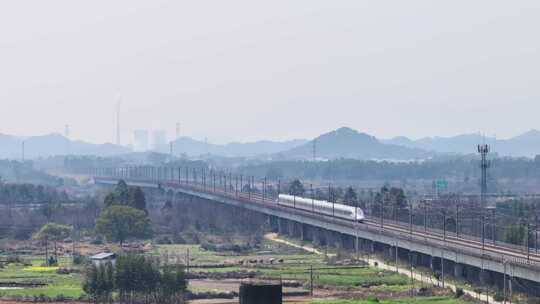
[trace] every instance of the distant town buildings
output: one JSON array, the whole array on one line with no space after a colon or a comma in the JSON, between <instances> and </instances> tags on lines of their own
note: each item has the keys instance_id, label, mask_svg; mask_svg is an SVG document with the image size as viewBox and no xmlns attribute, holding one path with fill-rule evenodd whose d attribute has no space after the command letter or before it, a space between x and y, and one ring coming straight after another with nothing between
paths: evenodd
<instances>
[{"instance_id":1,"label":"distant town buildings","mask_svg":"<svg viewBox=\"0 0 540 304\"><path fill-rule=\"evenodd\" d=\"M133 136L133 148L135 152L143 152L148 150L149 148L149 134L148 130L135 130Z\"/></svg>"},{"instance_id":2,"label":"distant town buildings","mask_svg":"<svg viewBox=\"0 0 540 304\"><path fill-rule=\"evenodd\" d=\"M159 151L166 151L167 149L167 143L166 132L163 130L154 130L152 133L152 150Z\"/></svg>"}]
</instances>

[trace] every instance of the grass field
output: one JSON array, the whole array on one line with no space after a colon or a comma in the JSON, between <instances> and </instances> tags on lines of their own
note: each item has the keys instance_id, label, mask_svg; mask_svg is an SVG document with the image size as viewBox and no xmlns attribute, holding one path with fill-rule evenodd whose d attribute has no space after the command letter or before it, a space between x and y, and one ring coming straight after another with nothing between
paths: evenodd
<instances>
[{"instance_id":1,"label":"grass field","mask_svg":"<svg viewBox=\"0 0 540 304\"><path fill-rule=\"evenodd\" d=\"M344 266L329 264L324 256L306 252L269 241L263 247L256 251L243 254L237 254L229 252L216 252L204 250L200 245L156 245L152 254L161 258L168 257L171 262L184 263L189 253L190 272L211 273L255 272L257 278L268 279L275 279L299 281L307 288L312 276L314 285L319 288L342 292L363 291L367 294L380 295L397 295L406 296L411 287L411 282L406 276L360 265ZM44 298L57 299L77 299L84 295L81 285L83 278L81 273L57 274L57 267L42 267L43 260L38 257L28 256L24 258L31 266L20 263L11 263L0 269L0 283L46 284L43 286L18 289L0 290L0 297L34 299ZM464 302L451 298L425 298L389 300L381 300L380 303L424 303L459 304ZM374 303L369 301L314 302L328 304L353 304ZM70 259L60 259L61 267L72 268ZM202 266L211 264L223 264L227 266L212 268L197 268L197 264ZM414 283L415 287L419 287L419 283ZM313 268L313 275L309 272Z\"/></svg>"},{"instance_id":2,"label":"grass field","mask_svg":"<svg viewBox=\"0 0 540 304\"><path fill-rule=\"evenodd\" d=\"M372 300L350 300L328 301L317 301L311 303L313 304L371 304L375 303L386 304L405 304L409 303L428 304L460 304L471 303L462 300L449 297L425 297L423 298L408 298L385 300L380 300L376 301Z\"/></svg>"},{"instance_id":3,"label":"grass field","mask_svg":"<svg viewBox=\"0 0 540 304\"><path fill-rule=\"evenodd\" d=\"M63 274L57 274L58 267L42 267L43 260L31 257L28 257L27 261L31 261L32 266L26 266L20 263L10 263L0 270L0 283L46 284L45 286L39 287L31 287L19 289L0 290L0 297L13 297L11 298L26 297L37 298L41 296L45 296L51 298L61 298L78 299L83 293L81 286L82 276L80 273ZM69 259L60 259L60 267L71 267Z\"/></svg>"},{"instance_id":4,"label":"grass field","mask_svg":"<svg viewBox=\"0 0 540 304\"><path fill-rule=\"evenodd\" d=\"M190 265L227 262L230 266L218 268L189 268L193 272L204 272L208 273L217 272L221 273L245 271L257 272L258 277L287 280L298 280L307 283L311 277L310 269L313 267L314 286L329 288L374 288L378 292L397 292L409 290L411 282L406 276L387 271L383 271L373 268L358 266L336 266L328 265L323 256L310 253L301 252L281 253L279 248L265 248L259 252L243 255L219 254L215 252L206 251L197 245L161 245L156 248L156 254L165 255L171 257L178 256L184 260L189 249ZM264 260L263 264L258 263L251 265L239 265L239 261L249 261L251 260ZM274 261L283 260L282 263L271 265L267 263L270 259ZM271 246L276 244L268 244Z\"/></svg>"}]
</instances>

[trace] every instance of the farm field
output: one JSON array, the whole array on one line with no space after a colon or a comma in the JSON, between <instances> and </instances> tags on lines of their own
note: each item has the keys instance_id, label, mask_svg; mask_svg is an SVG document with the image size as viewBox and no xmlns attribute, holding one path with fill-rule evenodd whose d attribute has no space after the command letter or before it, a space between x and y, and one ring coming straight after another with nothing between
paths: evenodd
<instances>
[{"instance_id":1,"label":"farm field","mask_svg":"<svg viewBox=\"0 0 540 304\"><path fill-rule=\"evenodd\" d=\"M151 248L144 254L158 257L163 261L187 265L186 270L190 279L189 290L195 304L201 301L213 300L233 301L237 297L240 284L247 281L281 281L284 286L284 295L288 302L297 301L304 303L353 304L374 303L366 299L376 299L383 303L426 303L457 304L466 302L454 298L450 291L431 287L418 282L412 282L407 276L390 271L367 266L356 262L350 257L331 249L325 255L318 252L311 252L269 239L265 239L260 247L243 251L220 250L208 245L163 245L143 246ZM43 267L43 257L34 252L15 256L0 256L3 266L0 271L0 298L4 301L32 301L37 302L69 300L73 301L86 299L82 286L84 265L72 265L72 257L66 253L60 259L59 267ZM89 249L98 250L104 249L96 247ZM313 287L313 298L309 295ZM411 298L411 290L415 296Z\"/></svg>"}]
</instances>

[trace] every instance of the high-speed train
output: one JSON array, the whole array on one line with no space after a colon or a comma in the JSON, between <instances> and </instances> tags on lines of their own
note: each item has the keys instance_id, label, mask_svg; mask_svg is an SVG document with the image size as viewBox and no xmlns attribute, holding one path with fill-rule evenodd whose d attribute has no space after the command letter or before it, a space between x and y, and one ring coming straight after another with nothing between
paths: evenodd
<instances>
[{"instance_id":1,"label":"high-speed train","mask_svg":"<svg viewBox=\"0 0 540 304\"><path fill-rule=\"evenodd\" d=\"M365 217L362 209L356 207L334 203L322 200L312 200L312 199L289 195L280 194L277 201L278 205L324 214L362 223Z\"/></svg>"}]
</instances>

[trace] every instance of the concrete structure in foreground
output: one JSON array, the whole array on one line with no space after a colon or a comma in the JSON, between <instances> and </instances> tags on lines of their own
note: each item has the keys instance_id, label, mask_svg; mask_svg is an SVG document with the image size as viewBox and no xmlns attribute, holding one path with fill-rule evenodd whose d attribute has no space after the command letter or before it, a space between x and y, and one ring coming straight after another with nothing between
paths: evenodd
<instances>
[{"instance_id":1,"label":"concrete structure in foreground","mask_svg":"<svg viewBox=\"0 0 540 304\"><path fill-rule=\"evenodd\" d=\"M364 251L382 251L390 257L399 257L403 259L409 259L413 265L430 267L435 271L482 282L486 284L503 286L504 277L523 280L523 284L540 283L540 264L536 255L528 257L522 253L510 250L506 251L496 248L484 248L474 245L470 240L456 241L450 241L434 237L427 234L411 233L404 227L382 227L368 223L357 223L280 206L271 201L264 203L250 201L243 197L234 197L234 192L230 194L214 192L210 189L201 189L192 185L172 184L142 181L133 181L127 180L128 185L156 188L160 187L164 190L191 196L249 210L267 215L272 229L295 236L307 241L313 241L323 245L329 245L351 249L359 248ZM117 179L103 178L94 178L97 184L111 185L116 183Z\"/></svg>"}]
</instances>

